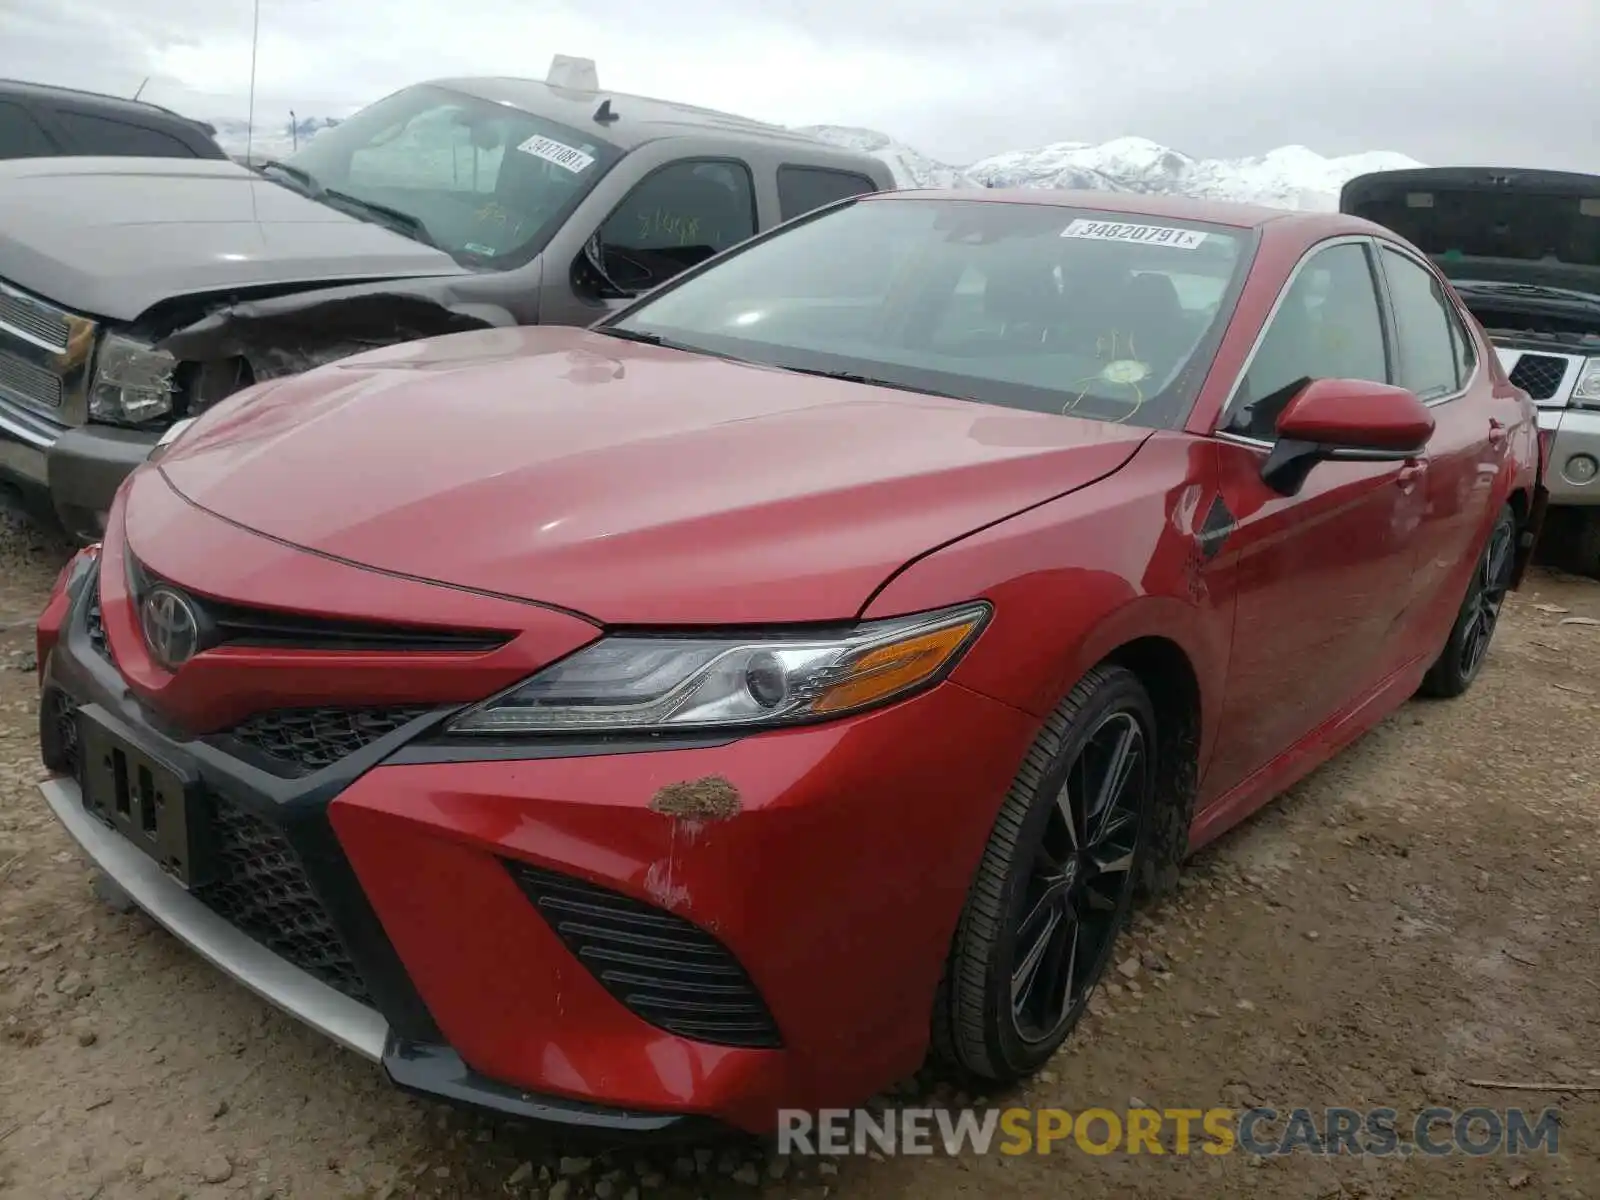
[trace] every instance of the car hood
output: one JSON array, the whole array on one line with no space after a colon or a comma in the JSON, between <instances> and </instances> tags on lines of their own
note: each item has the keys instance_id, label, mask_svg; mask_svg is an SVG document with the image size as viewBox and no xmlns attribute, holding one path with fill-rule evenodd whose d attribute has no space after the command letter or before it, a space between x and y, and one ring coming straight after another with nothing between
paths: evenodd
<instances>
[{"instance_id":1,"label":"car hood","mask_svg":"<svg viewBox=\"0 0 1600 1200\"><path fill-rule=\"evenodd\" d=\"M176 296L300 285L320 286L368 280L469 273L444 252L320 204L230 161L122 158L51 158L0 161L0 278L70 310L119 321L133 321L153 305Z\"/></svg>"},{"instance_id":2,"label":"car hood","mask_svg":"<svg viewBox=\"0 0 1600 1200\"><path fill-rule=\"evenodd\" d=\"M906 562L950 540L1113 473L1130 458L1150 430L836 381L638 344L581 330L553 327L483 330L384 348L235 395L197 422L154 466L177 492L202 509L268 537L371 568L561 606L610 625L848 620Z\"/></svg>"},{"instance_id":3,"label":"car hood","mask_svg":"<svg viewBox=\"0 0 1600 1200\"><path fill-rule=\"evenodd\" d=\"M1564 172L1491 168L1424 168L1366 174L1350 180L1342 189L1339 210L1389 228L1429 255L1451 280L1516 283L1600 296L1600 255L1594 231L1600 219L1600 176Z\"/></svg>"}]
</instances>

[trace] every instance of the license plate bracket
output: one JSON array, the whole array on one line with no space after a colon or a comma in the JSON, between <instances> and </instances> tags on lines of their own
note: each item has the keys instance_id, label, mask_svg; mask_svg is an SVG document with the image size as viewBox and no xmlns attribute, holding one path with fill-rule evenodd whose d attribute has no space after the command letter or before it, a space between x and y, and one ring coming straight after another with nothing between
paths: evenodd
<instances>
[{"instance_id":1,"label":"license plate bracket","mask_svg":"<svg viewBox=\"0 0 1600 1200\"><path fill-rule=\"evenodd\" d=\"M201 820L204 800L196 774L146 749L105 720L93 707L84 707L77 714L79 752L81 756L80 784L85 808L155 860L164 871L186 888L202 880L204 863L205 829Z\"/></svg>"}]
</instances>

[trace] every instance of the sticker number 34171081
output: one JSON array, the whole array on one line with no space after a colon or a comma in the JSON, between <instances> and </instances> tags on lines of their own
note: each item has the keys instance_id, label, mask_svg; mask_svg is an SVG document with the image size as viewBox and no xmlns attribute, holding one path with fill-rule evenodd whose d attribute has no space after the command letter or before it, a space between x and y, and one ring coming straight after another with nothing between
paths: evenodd
<instances>
[{"instance_id":1,"label":"sticker number 34171081","mask_svg":"<svg viewBox=\"0 0 1600 1200\"><path fill-rule=\"evenodd\" d=\"M594 163L595 159L582 151L541 135L534 135L519 144L517 148L520 152L538 157L574 173L581 173Z\"/></svg>"},{"instance_id":2,"label":"sticker number 34171081","mask_svg":"<svg viewBox=\"0 0 1600 1200\"><path fill-rule=\"evenodd\" d=\"M1075 219L1062 232L1061 237L1130 242L1137 244L1158 245L1172 248L1193 249L1201 245L1207 238L1205 233L1188 229L1118 222Z\"/></svg>"}]
</instances>

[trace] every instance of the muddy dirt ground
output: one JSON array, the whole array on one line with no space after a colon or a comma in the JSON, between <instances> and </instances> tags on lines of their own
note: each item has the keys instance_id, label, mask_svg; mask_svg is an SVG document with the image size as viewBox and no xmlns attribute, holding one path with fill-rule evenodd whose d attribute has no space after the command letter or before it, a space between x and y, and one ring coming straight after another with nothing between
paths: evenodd
<instances>
[{"instance_id":1,"label":"muddy dirt ground","mask_svg":"<svg viewBox=\"0 0 1600 1200\"><path fill-rule=\"evenodd\" d=\"M116 915L92 898L88 868L38 800L30 622L63 558L62 549L14 526L0 528L0 1195L31 1198L518 1196L555 1200L757 1196L946 1200L957 1196L1278 1197L1600 1197L1600 627L1570 618L1600 618L1600 584L1538 572L1512 602L1484 675L1466 699L1410 704L1364 741L1192 863L1177 897L1140 916L1123 961L1068 1050L1024 1092L995 1101L1066 1107L1391 1106L1408 1115L1430 1105L1559 1108L1561 1153L1465 1158L1106 1156L779 1160L744 1144L595 1156L552 1145L529 1132L396 1095L375 1067L337 1049L216 974L141 915ZM1486 1086L1484 1081L1573 1085L1526 1092ZM912 1081L922 1094L950 1101L949 1089Z\"/></svg>"}]
</instances>

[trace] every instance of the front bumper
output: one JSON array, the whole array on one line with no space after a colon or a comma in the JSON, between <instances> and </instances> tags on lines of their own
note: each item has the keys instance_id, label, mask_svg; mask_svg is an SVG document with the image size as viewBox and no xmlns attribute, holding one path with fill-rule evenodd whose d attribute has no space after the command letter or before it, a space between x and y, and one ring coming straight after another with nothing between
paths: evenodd
<instances>
[{"instance_id":1,"label":"front bumper","mask_svg":"<svg viewBox=\"0 0 1600 1200\"><path fill-rule=\"evenodd\" d=\"M128 840L93 818L85 808L78 784L70 778L52 777L39 787L52 812L99 869L112 878L140 908L207 961L264 999L305 1022L319 1032L373 1062L383 1061L390 1026L377 1011L353 1000L261 946L180 887L149 857Z\"/></svg>"},{"instance_id":2,"label":"front bumper","mask_svg":"<svg viewBox=\"0 0 1600 1200\"><path fill-rule=\"evenodd\" d=\"M1567 408L1539 411L1540 429L1552 434L1544 483L1549 491L1549 503L1553 506L1600 506L1600 411ZM1579 468L1585 460L1594 472L1586 476Z\"/></svg>"},{"instance_id":3,"label":"front bumper","mask_svg":"<svg viewBox=\"0 0 1600 1200\"><path fill-rule=\"evenodd\" d=\"M0 483L10 484L30 507L57 520L71 537L88 543L103 535L113 498L124 479L147 457L159 438L159 433L99 426L54 430L37 421L23 422L19 411L0 410Z\"/></svg>"},{"instance_id":4,"label":"front bumper","mask_svg":"<svg viewBox=\"0 0 1600 1200\"><path fill-rule=\"evenodd\" d=\"M337 1041L381 1063L399 1087L518 1116L621 1135L685 1136L707 1122L754 1131L771 1129L778 1109L857 1103L919 1066L948 943L995 812L1035 730L1034 719L952 683L854 720L722 742L448 746L432 733L457 705L417 714L332 764L288 781L214 735L188 739L134 701L112 660L91 582L71 604L45 663L42 735L48 740L57 696L94 710L152 753L191 764L202 778L232 877L187 891L130 842L89 816L71 779L50 780L44 794L70 834L137 903L224 972ZM742 797L738 815L713 822L666 815L650 806L664 785L711 777L728 780ZM722 999L772 1036L732 1037L717 1009ZM709 979L719 994L691 994L688 1014L661 1007ZM601 969L620 950L636 956L628 973Z\"/></svg>"}]
</instances>

